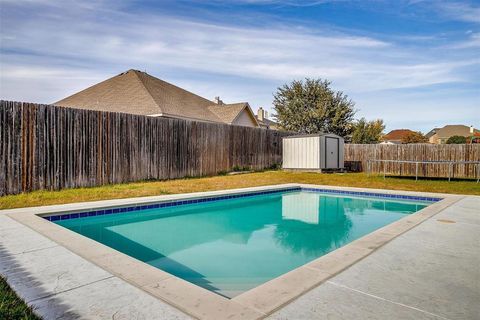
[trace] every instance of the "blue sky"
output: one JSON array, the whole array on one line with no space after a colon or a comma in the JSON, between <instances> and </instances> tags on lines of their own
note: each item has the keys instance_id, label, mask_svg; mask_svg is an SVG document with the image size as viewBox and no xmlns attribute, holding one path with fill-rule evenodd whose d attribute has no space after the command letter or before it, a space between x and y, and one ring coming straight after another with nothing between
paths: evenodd
<instances>
[{"instance_id":1,"label":"blue sky","mask_svg":"<svg viewBox=\"0 0 480 320\"><path fill-rule=\"evenodd\" d=\"M409 128L425 132L436 126L448 124L465 124L480 127L480 1L440 1L418 0L377 1L320 0L316 1L268 0L118 1L104 0L64 1L46 0L0 0L0 73L0 99L50 103L131 68L142 70L208 98L219 96L226 102L248 101L255 110L260 106L271 109L272 96L277 87L296 78L319 77L331 80L335 89L344 91L356 102L357 116L369 119L383 118L388 129Z\"/></svg>"}]
</instances>

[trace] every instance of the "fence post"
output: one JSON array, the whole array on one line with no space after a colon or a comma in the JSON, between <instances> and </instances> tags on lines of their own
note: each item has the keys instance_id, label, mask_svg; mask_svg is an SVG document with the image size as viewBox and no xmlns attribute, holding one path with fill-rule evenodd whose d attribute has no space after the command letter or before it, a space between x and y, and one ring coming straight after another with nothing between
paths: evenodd
<instances>
[{"instance_id":1,"label":"fence post","mask_svg":"<svg viewBox=\"0 0 480 320\"><path fill-rule=\"evenodd\" d=\"M417 182L418 178L418 167L419 163L418 162L414 163L416 164L416 170L415 168L416 174L415 178L417 179L415 179Z\"/></svg>"},{"instance_id":2,"label":"fence post","mask_svg":"<svg viewBox=\"0 0 480 320\"><path fill-rule=\"evenodd\" d=\"M477 166L477 171L476 169L477 173L476 171L477 177L477 183L479 183L480 179L480 162Z\"/></svg>"},{"instance_id":3,"label":"fence post","mask_svg":"<svg viewBox=\"0 0 480 320\"><path fill-rule=\"evenodd\" d=\"M450 183L451 179L452 165L451 161L450 163L449 161L448 177L448 180Z\"/></svg>"}]
</instances>

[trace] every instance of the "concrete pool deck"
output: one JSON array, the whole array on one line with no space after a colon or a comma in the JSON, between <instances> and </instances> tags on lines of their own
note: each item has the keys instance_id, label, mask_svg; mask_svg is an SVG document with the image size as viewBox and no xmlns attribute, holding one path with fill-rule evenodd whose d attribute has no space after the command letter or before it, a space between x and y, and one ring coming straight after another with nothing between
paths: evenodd
<instances>
[{"instance_id":1,"label":"concrete pool deck","mask_svg":"<svg viewBox=\"0 0 480 320\"><path fill-rule=\"evenodd\" d=\"M156 269L135 280L145 286L128 284L120 274L113 273L97 265L111 258L99 249L94 263L67 249L67 243L52 240L15 220L26 210L39 212L72 210L72 205L9 210L0 211L0 272L15 290L46 319L59 318L172 319L190 319L189 315L181 311L177 307L198 318L213 319L232 318L245 319L266 318L272 319L377 318L474 319L480 312L480 212L480 197L435 195L451 199L448 203L431 205L413 219L401 220L375 232L333 252L329 259L315 260L296 277L280 276L275 288L267 284L254 295L247 292L234 299L234 304L208 305L208 299L197 301L201 309L213 309L211 313L205 314L193 312L171 302L183 298L187 300L197 294L172 277L161 282L173 284L170 294L178 297L159 297L154 293L162 288L147 285L151 278L161 275ZM306 281L302 291L294 295L295 300L282 300L282 295L291 294L289 282L301 283ZM122 257L121 263L134 269L139 261ZM105 201L102 205L120 205L133 199ZM339 256L347 246L356 257ZM312 288L309 281L318 276L320 284ZM179 198L175 196L149 197L150 200ZM92 203L76 204L80 208L92 208ZM403 194L405 192L379 190L383 193ZM354 188L336 188L343 190L359 190ZM435 206L437 210L425 210Z\"/></svg>"}]
</instances>

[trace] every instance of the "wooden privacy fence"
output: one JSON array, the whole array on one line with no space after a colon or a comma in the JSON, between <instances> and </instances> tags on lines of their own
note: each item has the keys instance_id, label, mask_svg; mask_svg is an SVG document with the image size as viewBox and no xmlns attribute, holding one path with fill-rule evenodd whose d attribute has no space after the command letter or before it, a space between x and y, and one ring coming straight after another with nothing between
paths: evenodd
<instances>
[{"instance_id":1,"label":"wooden privacy fence","mask_svg":"<svg viewBox=\"0 0 480 320\"><path fill-rule=\"evenodd\" d=\"M281 137L287 133L263 129L199 122L116 113L64 108L55 106L5 101L0 101L0 195L13 194L32 190L83 187L152 179L168 179L192 176L212 175L222 171L229 171L236 166L262 169L281 163L282 148Z\"/></svg>"},{"instance_id":2,"label":"wooden privacy fence","mask_svg":"<svg viewBox=\"0 0 480 320\"><path fill-rule=\"evenodd\" d=\"M345 144L345 161L350 166L360 171L367 171L367 160L399 160L412 161L411 163L387 162L379 161L370 163L370 172L377 173L386 173L394 175L405 176L415 176L417 172L417 167L415 161L439 162L437 163L418 163L418 176L447 178L450 176L456 178L476 178L478 165L473 162L480 161L480 144L445 145L423 144L407 144L391 145L373 144L369 145L365 144ZM451 162L471 162L473 163L463 163L451 165Z\"/></svg>"}]
</instances>

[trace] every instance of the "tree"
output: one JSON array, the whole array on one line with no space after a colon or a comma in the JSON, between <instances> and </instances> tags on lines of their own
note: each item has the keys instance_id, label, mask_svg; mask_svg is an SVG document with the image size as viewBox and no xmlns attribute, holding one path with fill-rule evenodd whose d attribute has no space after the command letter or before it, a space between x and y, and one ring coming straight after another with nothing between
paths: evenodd
<instances>
[{"instance_id":1,"label":"tree","mask_svg":"<svg viewBox=\"0 0 480 320\"><path fill-rule=\"evenodd\" d=\"M403 144L416 143L424 143L428 142L428 139L420 132L410 132L405 136L403 137L402 142Z\"/></svg>"},{"instance_id":2,"label":"tree","mask_svg":"<svg viewBox=\"0 0 480 320\"><path fill-rule=\"evenodd\" d=\"M456 135L449 137L446 142L446 144L465 144L467 141L466 137L457 135Z\"/></svg>"},{"instance_id":3,"label":"tree","mask_svg":"<svg viewBox=\"0 0 480 320\"><path fill-rule=\"evenodd\" d=\"M280 125L284 130L310 134L314 133L327 132L339 135L348 139L352 131L352 123L355 112L354 107L354 102L349 99L348 96L339 91L335 91L329 87L331 83L327 80L306 78L304 81L295 81L278 88L273 101L276 117Z\"/></svg>"},{"instance_id":4,"label":"tree","mask_svg":"<svg viewBox=\"0 0 480 320\"><path fill-rule=\"evenodd\" d=\"M361 144L372 144L379 143L383 134L385 127L383 120L379 119L368 121L363 117L355 122L353 126L353 130L351 142Z\"/></svg>"}]
</instances>

